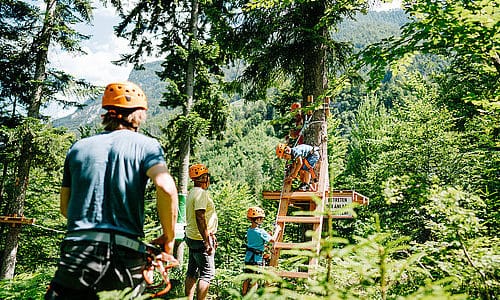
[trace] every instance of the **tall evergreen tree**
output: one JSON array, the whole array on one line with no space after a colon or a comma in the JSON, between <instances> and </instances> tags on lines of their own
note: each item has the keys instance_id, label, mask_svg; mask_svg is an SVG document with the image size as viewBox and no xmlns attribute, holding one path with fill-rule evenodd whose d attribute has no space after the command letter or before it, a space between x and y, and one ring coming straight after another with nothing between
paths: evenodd
<instances>
[{"instance_id":1,"label":"tall evergreen tree","mask_svg":"<svg viewBox=\"0 0 500 300\"><path fill-rule=\"evenodd\" d=\"M302 94L302 104L307 104L307 97L312 95L314 99L322 100L327 94L329 78L338 75L347 63L348 58L352 50L348 43L335 41L331 34L338 26L342 20L354 17L356 13L365 11L368 7L368 1L354 0L340 2L327 0L315 1L308 0L290 1L234 1L234 5L238 8L230 11L228 24L234 24L234 30L223 46L233 50L237 57L242 58L248 65L239 79L239 83L244 84L246 90L245 95L249 100L264 96L268 88L278 86L286 81L291 82L292 89ZM306 143L319 145L321 141L320 132L325 132L321 127L324 122L314 122L324 120L323 112L319 111L313 115L309 128L305 130Z\"/></svg>"},{"instance_id":2,"label":"tall evergreen tree","mask_svg":"<svg viewBox=\"0 0 500 300\"><path fill-rule=\"evenodd\" d=\"M51 47L57 44L65 51L80 52L79 41L87 37L72 29L72 25L81 22L90 22L92 9L89 1L72 1L44 0L45 9L40 11L34 6L29 6L18 1L12 1L2 2L1 9L11 13L0 16L4 28L9 29L8 25L12 24L10 37L11 43L2 43L3 49L9 50L7 60L1 61L11 70L20 69L20 73L10 72L1 81L2 96L10 93L10 99L3 98L1 102L11 109L12 115L27 119L15 125L23 127L24 134L22 138L19 155L15 160L15 183L12 195L7 200L5 214L22 216L24 212L24 206L31 165L34 154L34 141L35 135L30 124L35 120L44 119L40 110L51 100L55 100L57 92L68 92L76 85L81 84L83 89L90 87L87 83L73 79L70 75L49 68L48 54ZM8 227L5 237L5 246L0 273L0 278L12 278L14 274L21 227ZM22 70L15 66L17 62L21 62ZM81 90L77 89L71 90L78 94Z\"/></svg>"},{"instance_id":3,"label":"tall evergreen tree","mask_svg":"<svg viewBox=\"0 0 500 300\"><path fill-rule=\"evenodd\" d=\"M170 162L171 169L177 171L179 193L187 194L188 172L191 151L201 136L219 136L225 127L228 110L228 102L222 95L221 87L223 76L221 67L224 63L222 53L212 34L213 24L208 12L214 10L217 2L192 0L186 1L156 0L139 2L128 11L121 0L111 0L112 4L117 7L123 20L116 29L117 35L129 38L131 46L135 49L133 53L123 55L122 62L131 62L140 66L142 56L154 54L165 58L162 64L163 70L157 74L167 84L162 105L173 108L181 108L182 113L176 116L165 125L165 133L168 144L166 148L168 157L176 158Z\"/></svg>"}]
</instances>

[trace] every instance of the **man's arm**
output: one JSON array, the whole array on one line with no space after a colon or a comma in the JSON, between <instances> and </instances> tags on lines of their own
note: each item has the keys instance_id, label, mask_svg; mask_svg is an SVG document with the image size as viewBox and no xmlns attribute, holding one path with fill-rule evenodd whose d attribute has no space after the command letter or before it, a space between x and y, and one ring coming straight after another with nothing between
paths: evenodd
<instances>
[{"instance_id":1,"label":"man's arm","mask_svg":"<svg viewBox=\"0 0 500 300\"><path fill-rule=\"evenodd\" d=\"M67 218L67 213L69 202L71 191L72 190L68 187L61 187L60 192L60 211L63 216Z\"/></svg>"},{"instance_id":2,"label":"man's arm","mask_svg":"<svg viewBox=\"0 0 500 300\"><path fill-rule=\"evenodd\" d=\"M163 242L165 252L169 253L173 252L175 236L175 225L177 221L178 213L178 195L175 183L164 164L157 164L149 169L146 174L153 182L156 187L157 196L157 208L161 225L162 227L163 234L157 241Z\"/></svg>"},{"instance_id":3,"label":"man's arm","mask_svg":"<svg viewBox=\"0 0 500 300\"><path fill-rule=\"evenodd\" d=\"M205 216L205 210L195 210L195 213L197 225L199 231L203 239L204 244L207 252L210 256L211 255L213 250L212 245L210 242L210 234L207 227Z\"/></svg>"}]
</instances>

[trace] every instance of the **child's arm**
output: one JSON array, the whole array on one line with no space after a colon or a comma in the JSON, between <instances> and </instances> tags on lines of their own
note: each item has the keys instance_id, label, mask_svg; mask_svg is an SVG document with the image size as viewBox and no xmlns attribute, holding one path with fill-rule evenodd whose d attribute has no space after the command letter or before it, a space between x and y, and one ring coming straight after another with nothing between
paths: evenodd
<instances>
[{"instance_id":1,"label":"child's arm","mask_svg":"<svg viewBox=\"0 0 500 300\"><path fill-rule=\"evenodd\" d=\"M279 234L281 230L281 226L277 224L275 228L274 234L271 237L270 241L271 243L275 242L278 237Z\"/></svg>"}]
</instances>

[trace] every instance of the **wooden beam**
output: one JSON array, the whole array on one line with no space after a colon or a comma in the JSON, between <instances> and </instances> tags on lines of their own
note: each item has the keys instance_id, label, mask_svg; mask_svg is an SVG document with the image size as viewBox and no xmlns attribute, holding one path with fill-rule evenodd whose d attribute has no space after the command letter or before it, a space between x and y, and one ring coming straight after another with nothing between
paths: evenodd
<instances>
[{"instance_id":1,"label":"wooden beam","mask_svg":"<svg viewBox=\"0 0 500 300\"><path fill-rule=\"evenodd\" d=\"M277 271L277 274L282 277L293 278L307 278L309 277L309 273L307 272L287 271L285 271L279 270L281 271Z\"/></svg>"},{"instance_id":2,"label":"wooden beam","mask_svg":"<svg viewBox=\"0 0 500 300\"><path fill-rule=\"evenodd\" d=\"M36 221L35 220L34 218L25 218L24 216L20 217L14 216L0 216L0 223L19 224L32 224Z\"/></svg>"},{"instance_id":3,"label":"wooden beam","mask_svg":"<svg viewBox=\"0 0 500 300\"><path fill-rule=\"evenodd\" d=\"M273 248L278 249L287 249L310 250L316 250L316 246L311 242L297 243L290 243L280 242L276 242L273 244Z\"/></svg>"},{"instance_id":4,"label":"wooden beam","mask_svg":"<svg viewBox=\"0 0 500 300\"><path fill-rule=\"evenodd\" d=\"M319 224L321 220L321 216L278 216L277 221L278 222L297 223L315 224Z\"/></svg>"}]
</instances>

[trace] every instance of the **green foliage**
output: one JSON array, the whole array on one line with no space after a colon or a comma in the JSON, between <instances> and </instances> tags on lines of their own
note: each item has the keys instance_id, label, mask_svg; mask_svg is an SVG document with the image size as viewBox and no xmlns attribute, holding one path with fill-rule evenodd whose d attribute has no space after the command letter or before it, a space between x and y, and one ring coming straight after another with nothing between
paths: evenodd
<instances>
[{"instance_id":1,"label":"green foliage","mask_svg":"<svg viewBox=\"0 0 500 300\"><path fill-rule=\"evenodd\" d=\"M431 239L423 244L416 246L429 254L423 262L434 278L453 277L458 279L453 288L457 292L466 293L475 299L494 299L500 290L500 285L498 279L498 272L500 265L498 258L500 241L498 237L489 235L481 219L477 215L486 208L484 201L476 196L454 188L442 189L435 187L432 191L429 201L423 208L428 213L429 217L426 222L426 226L430 231Z\"/></svg>"},{"instance_id":2,"label":"green foliage","mask_svg":"<svg viewBox=\"0 0 500 300\"><path fill-rule=\"evenodd\" d=\"M411 78L403 82L406 90L411 92L394 104L394 108L389 112L379 104L376 97L368 98L359 110L356 122L353 128L347 168L345 173L339 179L341 185L345 184L371 196L370 211L381 211L383 223L387 222L387 226L397 226L403 234L421 240L427 239L427 232L423 228L423 223L427 216L421 212L419 205L425 203L426 190L437 180L442 184L459 184L467 165L460 157L462 140L460 134L454 132L451 115L447 110L436 106L432 86L426 86ZM387 209L385 200L380 197L386 193L390 203L398 197L405 200ZM343 182L342 177L353 175L359 180ZM397 190L392 190L395 183Z\"/></svg>"},{"instance_id":3,"label":"green foliage","mask_svg":"<svg viewBox=\"0 0 500 300\"><path fill-rule=\"evenodd\" d=\"M253 195L258 196L263 190L278 186L279 178L274 174L279 174L281 167L281 163L276 158L273 150L278 140L272 136L274 132L272 128L265 122L268 107L262 102L258 102L250 104L244 105L240 102L236 102L231 107L234 120L230 124L230 128L226 133L224 139L219 141L205 141L198 147L199 159L207 163L210 169L214 182L221 181L229 181L236 184L243 183L251 189Z\"/></svg>"},{"instance_id":4,"label":"green foliage","mask_svg":"<svg viewBox=\"0 0 500 300\"><path fill-rule=\"evenodd\" d=\"M164 150L166 154L167 163L170 167L170 171L175 174L180 166L178 159L183 145L185 145L186 140L190 140L191 147L194 148L203 141L203 139L209 131L209 121L203 118L196 112L193 112L186 116L180 114L166 121L161 124L161 130L163 135L159 137L160 140L164 146Z\"/></svg>"},{"instance_id":5,"label":"green foliage","mask_svg":"<svg viewBox=\"0 0 500 300\"><path fill-rule=\"evenodd\" d=\"M20 299L20 295L25 299L42 299L47 289L49 283L55 271L53 267L40 266L31 273L27 272L16 275L12 280L0 280L0 298L6 300L11 300Z\"/></svg>"},{"instance_id":6,"label":"green foliage","mask_svg":"<svg viewBox=\"0 0 500 300\"><path fill-rule=\"evenodd\" d=\"M389 66L393 67L397 66L398 61L414 53L428 53L444 55L451 62L450 67L441 78L441 83L443 87L443 97L459 104L465 101L472 101L476 107L490 111L498 110L498 101L499 97L498 82L500 74L499 51L496 42L499 38L498 22L500 11L497 4L491 1L456 1L452 0L442 1L421 0L408 3L404 8L412 21L403 26L401 36L388 38L367 48L363 54L364 61L374 67L370 72L373 83L378 84ZM474 84L481 81L480 85Z\"/></svg>"}]
</instances>

